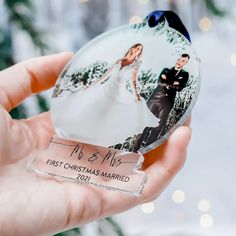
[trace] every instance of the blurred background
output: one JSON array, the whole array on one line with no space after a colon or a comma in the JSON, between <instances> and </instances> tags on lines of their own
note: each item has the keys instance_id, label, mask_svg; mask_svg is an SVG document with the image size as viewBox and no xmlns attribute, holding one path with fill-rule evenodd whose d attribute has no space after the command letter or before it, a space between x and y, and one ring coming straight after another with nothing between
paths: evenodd
<instances>
[{"instance_id":1,"label":"blurred background","mask_svg":"<svg viewBox=\"0 0 236 236\"><path fill-rule=\"evenodd\" d=\"M236 236L236 161L235 157L236 109L236 1L232 0L97 0L39 0L35 1L27 0L0 0L0 68L3 69L15 63L29 58L58 52L69 51L75 52L92 38L103 32L119 25L139 22L150 12L154 10L173 10L178 14L191 34L193 46L201 60L201 77L202 81L200 95L192 114L192 138L188 152L188 157L185 167L176 177L170 185L157 200L137 207L127 212L86 225L80 228L57 234L62 236L75 235L95 236L99 235L139 236L143 235L156 236ZM48 109L52 90L33 96L11 112L13 118L23 118L37 114Z\"/></svg>"}]
</instances>

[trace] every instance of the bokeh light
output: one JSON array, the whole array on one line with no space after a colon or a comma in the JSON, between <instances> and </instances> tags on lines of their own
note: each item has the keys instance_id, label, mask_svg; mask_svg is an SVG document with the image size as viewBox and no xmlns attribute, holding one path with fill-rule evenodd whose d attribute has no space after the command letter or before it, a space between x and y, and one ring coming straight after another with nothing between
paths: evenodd
<instances>
[{"instance_id":1,"label":"bokeh light","mask_svg":"<svg viewBox=\"0 0 236 236\"><path fill-rule=\"evenodd\" d=\"M130 24L135 24L140 23L144 20L139 16L132 16L129 21Z\"/></svg>"},{"instance_id":2,"label":"bokeh light","mask_svg":"<svg viewBox=\"0 0 236 236\"><path fill-rule=\"evenodd\" d=\"M185 193L181 190L177 190L173 192L172 196L172 200L176 203L180 203L184 202L186 197L185 198Z\"/></svg>"},{"instance_id":3,"label":"bokeh light","mask_svg":"<svg viewBox=\"0 0 236 236\"><path fill-rule=\"evenodd\" d=\"M154 211L155 207L153 202L149 202L149 203L142 204L141 207L142 212L146 214L150 214Z\"/></svg>"},{"instance_id":4,"label":"bokeh light","mask_svg":"<svg viewBox=\"0 0 236 236\"><path fill-rule=\"evenodd\" d=\"M141 4L145 4L149 3L149 0L139 0L137 1Z\"/></svg>"},{"instance_id":5,"label":"bokeh light","mask_svg":"<svg viewBox=\"0 0 236 236\"><path fill-rule=\"evenodd\" d=\"M208 228L212 226L213 224L213 217L209 214L205 214L201 216L200 221L200 225L204 228Z\"/></svg>"},{"instance_id":6,"label":"bokeh light","mask_svg":"<svg viewBox=\"0 0 236 236\"><path fill-rule=\"evenodd\" d=\"M199 201L198 206L199 211L205 212L209 211L210 207L210 202L208 200L204 199L203 199Z\"/></svg>"},{"instance_id":7,"label":"bokeh light","mask_svg":"<svg viewBox=\"0 0 236 236\"><path fill-rule=\"evenodd\" d=\"M232 53L231 58L230 56L230 61L232 65L236 66L236 53Z\"/></svg>"},{"instance_id":8,"label":"bokeh light","mask_svg":"<svg viewBox=\"0 0 236 236\"><path fill-rule=\"evenodd\" d=\"M207 17L204 17L200 19L199 22L199 26L200 30L204 31L205 32L209 31L213 28L213 24L211 19Z\"/></svg>"}]
</instances>

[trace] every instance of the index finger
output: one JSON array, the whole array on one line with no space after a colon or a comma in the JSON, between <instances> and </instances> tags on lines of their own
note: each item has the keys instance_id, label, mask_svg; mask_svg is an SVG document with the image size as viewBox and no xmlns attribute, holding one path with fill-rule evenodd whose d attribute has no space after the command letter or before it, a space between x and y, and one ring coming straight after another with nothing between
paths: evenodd
<instances>
[{"instance_id":1,"label":"index finger","mask_svg":"<svg viewBox=\"0 0 236 236\"><path fill-rule=\"evenodd\" d=\"M0 104L8 111L12 110L15 107L22 102L22 101L33 93L37 93L42 91L48 89L53 86L61 71L65 65L72 56L72 53L62 53L49 56L45 56L24 61L0 72Z\"/></svg>"}]
</instances>

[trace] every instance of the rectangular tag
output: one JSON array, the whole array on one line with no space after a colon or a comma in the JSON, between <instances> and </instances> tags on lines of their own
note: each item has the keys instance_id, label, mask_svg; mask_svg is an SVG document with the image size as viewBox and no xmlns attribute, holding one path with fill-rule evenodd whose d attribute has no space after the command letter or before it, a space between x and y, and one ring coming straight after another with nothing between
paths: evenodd
<instances>
[{"instance_id":1,"label":"rectangular tag","mask_svg":"<svg viewBox=\"0 0 236 236\"><path fill-rule=\"evenodd\" d=\"M34 154L32 162L29 166L30 169L38 173L60 177L76 181L82 184L91 184L113 190L123 191L137 195L140 195L147 180L146 173L140 170L144 160L143 154L139 153L130 152L83 143L62 139L55 136L51 140L47 149L43 150L37 150Z\"/></svg>"}]
</instances>

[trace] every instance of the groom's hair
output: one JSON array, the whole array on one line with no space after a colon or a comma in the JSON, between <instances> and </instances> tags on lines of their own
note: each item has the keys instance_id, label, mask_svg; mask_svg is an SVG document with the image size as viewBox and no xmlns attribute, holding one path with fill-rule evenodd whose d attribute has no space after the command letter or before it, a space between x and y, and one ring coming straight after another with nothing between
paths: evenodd
<instances>
[{"instance_id":1,"label":"groom's hair","mask_svg":"<svg viewBox=\"0 0 236 236\"><path fill-rule=\"evenodd\" d=\"M185 54L187 53L183 54L182 53L181 57L187 57L189 60L190 58L189 54Z\"/></svg>"}]
</instances>

